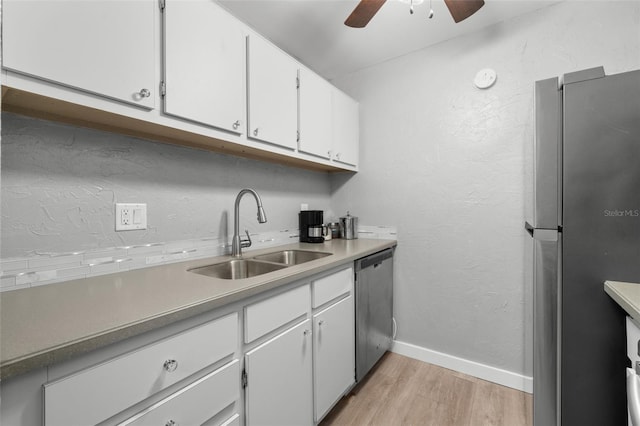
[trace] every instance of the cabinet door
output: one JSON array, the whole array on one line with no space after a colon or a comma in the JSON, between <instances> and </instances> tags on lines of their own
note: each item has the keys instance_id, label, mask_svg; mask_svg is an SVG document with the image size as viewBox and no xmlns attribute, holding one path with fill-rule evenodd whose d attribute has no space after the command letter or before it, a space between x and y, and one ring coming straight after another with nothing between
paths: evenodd
<instances>
[{"instance_id":1,"label":"cabinet door","mask_svg":"<svg viewBox=\"0 0 640 426\"><path fill-rule=\"evenodd\" d=\"M332 157L335 161L356 166L358 163L359 139L359 107L358 103L337 89L334 89L332 99L333 144Z\"/></svg>"},{"instance_id":2,"label":"cabinet door","mask_svg":"<svg viewBox=\"0 0 640 426\"><path fill-rule=\"evenodd\" d=\"M245 355L245 367L247 375L246 402L247 424L264 426L271 425L280 426L291 425L300 426L313 424L312 401L312 356L311 323L308 319L249 352Z\"/></svg>"},{"instance_id":3,"label":"cabinet door","mask_svg":"<svg viewBox=\"0 0 640 426\"><path fill-rule=\"evenodd\" d=\"M148 108L154 108L157 95L155 75L155 11L158 2L151 0L97 1L73 0L47 1L4 0L2 4L2 19L3 67L21 73Z\"/></svg>"},{"instance_id":4,"label":"cabinet door","mask_svg":"<svg viewBox=\"0 0 640 426\"><path fill-rule=\"evenodd\" d=\"M297 65L294 60L274 46L257 36L249 36L248 45L248 103L249 114L248 137L261 141L292 149L297 148Z\"/></svg>"},{"instance_id":5,"label":"cabinet door","mask_svg":"<svg viewBox=\"0 0 640 426\"><path fill-rule=\"evenodd\" d=\"M353 297L351 295L313 316L314 329L314 369L315 421L319 421L333 405L355 381L355 338L354 305Z\"/></svg>"},{"instance_id":6,"label":"cabinet door","mask_svg":"<svg viewBox=\"0 0 640 426\"><path fill-rule=\"evenodd\" d=\"M240 23L211 0L184 1L174 0L167 0L164 12L164 35L165 57L164 74L165 90L164 109L166 113L240 134L245 131L245 102L246 44L244 31Z\"/></svg>"},{"instance_id":7,"label":"cabinet door","mask_svg":"<svg viewBox=\"0 0 640 426\"><path fill-rule=\"evenodd\" d=\"M329 159L331 154L332 140L332 135L331 98L333 89L331 85L319 76L305 69L301 68L299 72L300 83L299 92L299 151L314 155L323 158Z\"/></svg>"}]
</instances>

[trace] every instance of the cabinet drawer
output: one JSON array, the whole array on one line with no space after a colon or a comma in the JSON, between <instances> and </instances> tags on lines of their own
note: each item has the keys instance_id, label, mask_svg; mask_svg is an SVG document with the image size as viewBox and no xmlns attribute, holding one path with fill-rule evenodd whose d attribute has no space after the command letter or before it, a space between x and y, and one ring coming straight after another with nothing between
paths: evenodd
<instances>
[{"instance_id":1,"label":"cabinet drawer","mask_svg":"<svg viewBox=\"0 0 640 426\"><path fill-rule=\"evenodd\" d=\"M342 295L351 291L353 287L353 268L349 268L313 281L313 308L316 308Z\"/></svg>"},{"instance_id":2,"label":"cabinet drawer","mask_svg":"<svg viewBox=\"0 0 640 426\"><path fill-rule=\"evenodd\" d=\"M119 425L119 426L134 425L138 426L149 425L201 425L239 398L240 390L240 377L239 360L234 361L211 373L173 394L144 411Z\"/></svg>"},{"instance_id":3,"label":"cabinet drawer","mask_svg":"<svg viewBox=\"0 0 640 426\"><path fill-rule=\"evenodd\" d=\"M44 390L44 422L46 426L56 425L95 424L143 400L157 392L234 353L237 349L238 323L237 312L191 329L93 367L45 385Z\"/></svg>"},{"instance_id":4,"label":"cabinet drawer","mask_svg":"<svg viewBox=\"0 0 640 426\"><path fill-rule=\"evenodd\" d=\"M245 307L245 343L248 343L307 313L309 308L310 292L309 284L307 284L254 304Z\"/></svg>"}]
</instances>

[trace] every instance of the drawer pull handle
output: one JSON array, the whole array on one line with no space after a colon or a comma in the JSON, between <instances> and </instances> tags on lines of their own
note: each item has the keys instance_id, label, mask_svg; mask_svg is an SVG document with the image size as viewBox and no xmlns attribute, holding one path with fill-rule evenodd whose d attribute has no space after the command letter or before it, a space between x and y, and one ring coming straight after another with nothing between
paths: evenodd
<instances>
[{"instance_id":1,"label":"drawer pull handle","mask_svg":"<svg viewBox=\"0 0 640 426\"><path fill-rule=\"evenodd\" d=\"M165 361L163 366L166 371L168 372L172 372L176 370L178 366L178 361L176 360L171 359L166 361Z\"/></svg>"}]
</instances>

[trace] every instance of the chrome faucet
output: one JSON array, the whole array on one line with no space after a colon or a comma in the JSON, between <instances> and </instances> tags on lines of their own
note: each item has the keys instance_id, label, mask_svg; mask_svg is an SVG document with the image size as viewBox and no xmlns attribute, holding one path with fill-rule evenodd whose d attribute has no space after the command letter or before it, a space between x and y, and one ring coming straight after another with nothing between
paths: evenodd
<instances>
[{"instance_id":1,"label":"chrome faucet","mask_svg":"<svg viewBox=\"0 0 640 426\"><path fill-rule=\"evenodd\" d=\"M266 214L265 214L260 197L255 190L245 188L240 191L235 200L234 213L234 233L232 241L232 256L237 257L241 257L241 250L246 247L250 247L252 243L249 235L248 230L244 230L247 236L247 240L242 240L239 231L239 206L242 196L247 193L251 193L255 198L257 205L257 219L259 223L263 223L267 222Z\"/></svg>"}]
</instances>

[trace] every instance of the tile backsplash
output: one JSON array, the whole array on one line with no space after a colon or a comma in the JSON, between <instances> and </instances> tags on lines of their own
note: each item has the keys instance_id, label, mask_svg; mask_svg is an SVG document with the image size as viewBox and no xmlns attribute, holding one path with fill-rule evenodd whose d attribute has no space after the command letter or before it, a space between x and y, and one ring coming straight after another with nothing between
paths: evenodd
<instances>
[{"instance_id":1,"label":"tile backsplash","mask_svg":"<svg viewBox=\"0 0 640 426\"><path fill-rule=\"evenodd\" d=\"M0 291L8 291L119 272L164 264L210 257L222 256L230 253L230 242L222 238L204 238L160 243L154 243L93 250L61 253L51 252L37 252L33 256L0 260ZM253 244L250 250L261 249L298 242L298 229L251 234ZM396 239L397 232L395 227L360 225L358 229L359 238L382 239Z\"/></svg>"}]
</instances>

